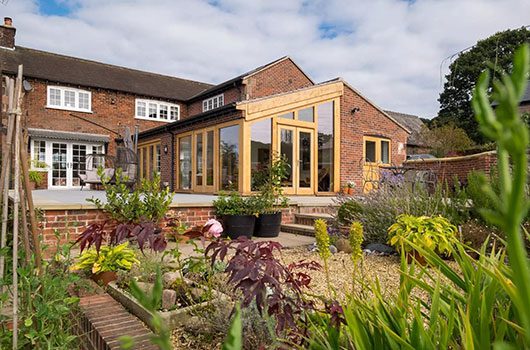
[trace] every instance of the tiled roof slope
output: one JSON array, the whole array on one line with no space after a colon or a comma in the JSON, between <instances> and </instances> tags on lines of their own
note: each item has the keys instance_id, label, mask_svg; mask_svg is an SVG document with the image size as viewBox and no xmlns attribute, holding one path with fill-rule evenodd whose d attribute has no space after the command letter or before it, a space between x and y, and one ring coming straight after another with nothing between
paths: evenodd
<instances>
[{"instance_id":1,"label":"tiled roof slope","mask_svg":"<svg viewBox=\"0 0 530 350\"><path fill-rule=\"evenodd\" d=\"M404 126L411 131L411 133L408 138L408 144L411 145L421 146L422 144L420 137L420 133L422 128L424 124L418 116L404 113L387 110L384 111L391 116L400 124Z\"/></svg>"}]
</instances>

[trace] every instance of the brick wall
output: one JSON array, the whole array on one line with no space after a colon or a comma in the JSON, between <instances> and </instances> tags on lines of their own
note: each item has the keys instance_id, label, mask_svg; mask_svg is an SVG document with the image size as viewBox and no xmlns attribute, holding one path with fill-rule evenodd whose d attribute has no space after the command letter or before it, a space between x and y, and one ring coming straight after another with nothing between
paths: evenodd
<instances>
[{"instance_id":1,"label":"brick wall","mask_svg":"<svg viewBox=\"0 0 530 350\"><path fill-rule=\"evenodd\" d=\"M235 102L241 101L244 97L241 85L236 87L230 87L222 91L213 93L213 94L195 101L191 102L188 106L188 116L193 116L199 114L203 112L202 108L202 104L203 100L207 99L220 94L224 94L224 104L226 105Z\"/></svg>"},{"instance_id":2,"label":"brick wall","mask_svg":"<svg viewBox=\"0 0 530 350\"><path fill-rule=\"evenodd\" d=\"M91 91L92 97L92 113L88 113L46 108L47 100L47 83L37 80L30 80L34 90L27 94L24 103L25 123L27 127L47 129L62 131L91 133L109 135L111 141L109 145L109 153L114 153L116 135L98 126L70 116L72 113L121 133L124 126L129 126L134 133L134 126L138 125L141 131L165 124L165 122L135 119L135 98L146 98L146 97L113 91L80 87L85 90ZM185 105L180 104L181 108L181 118L186 117L187 109ZM167 101L173 103L178 101Z\"/></svg>"},{"instance_id":3,"label":"brick wall","mask_svg":"<svg viewBox=\"0 0 530 350\"><path fill-rule=\"evenodd\" d=\"M370 103L347 86L345 85L343 96L341 98L341 129L340 133L341 141L341 184L345 183L349 181L354 181L358 190L362 189L362 184L363 176L362 169L363 147L363 136L374 136L387 138L391 140L391 163L398 165L402 164L406 158L406 144L408 133L396 123L387 117ZM355 107L361 109L352 115L351 111Z\"/></svg>"},{"instance_id":4,"label":"brick wall","mask_svg":"<svg viewBox=\"0 0 530 350\"><path fill-rule=\"evenodd\" d=\"M520 113L530 113L530 103L525 103L527 104L523 104L519 106L519 109Z\"/></svg>"},{"instance_id":5,"label":"brick wall","mask_svg":"<svg viewBox=\"0 0 530 350\"><path fill-rule=\"evenodd\" d=\"M467 174L474 170L484 171L487 175L491 168L495 166L497 162L497 158L496 151L489 151L481 153L465 156L418 160L407 161L403 164L409 168L425 171L432 171L436 174L438 181L447 181L451 184L456 176L461 183L465 183L467 179Z\"/></svg>"},{"instance_id":6,"label":"brick wall","mask_svg":"<svg viewBox=\"0 0 530 350\"><path fill-rule=\"evenodd\" d=\"M284 92L293 91L305 87L313 85L310 79L289 59L285 59L253 75L246 79L246 98L250 99L262 97Z\"/></svg>"}]
</instances>

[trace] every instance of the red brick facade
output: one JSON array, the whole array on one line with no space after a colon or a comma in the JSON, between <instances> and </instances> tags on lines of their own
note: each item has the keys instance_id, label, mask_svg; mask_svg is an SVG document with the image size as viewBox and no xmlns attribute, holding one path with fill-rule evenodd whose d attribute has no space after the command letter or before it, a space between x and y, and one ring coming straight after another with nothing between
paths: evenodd
<instances>
[{"instance_id":1,"label":"red brick facade","mask_svg":"<svg viewBox=\"0 0 530 350\"><path fill-rule=\"evenodd\" d=\"M188 107L188 115L192 116L203 112L202 105L203 100L207 99L211 97L216 96L220 94L224 94L224 104L226 105L235 102L242 101L244 94L241 86L233 86L227 88L227 89L212 93L212 94L198 100L191 102Z\"/></svg>"},{"instance_id":2,"label":"red brick facade","mask_svg":"<svg viewBox=\"0 0 530 350\"><path fill-rule=\"evenodd\" d=\"M340 108L341 112L341 146L340 155L341 159L340 174L341 185L354 180L357 189L363 189L363 174L362 170L363 158L363 136L373 136L387 138L391 140L391 160L392 164L400 165L406 160L406 150L405 148L408 134L402 127L387 117L384 113L346 85L345 86L344 93L340 100L341 104ZM359 110L352 114L353 108L359 108Z\"/></svg>"}]
</instances>

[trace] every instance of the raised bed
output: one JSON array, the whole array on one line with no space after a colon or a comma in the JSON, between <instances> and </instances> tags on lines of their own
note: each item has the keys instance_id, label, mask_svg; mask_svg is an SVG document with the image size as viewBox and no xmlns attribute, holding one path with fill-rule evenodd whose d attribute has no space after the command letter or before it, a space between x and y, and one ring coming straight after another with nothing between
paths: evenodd
<instances>
[{"instance_id":1,"label":"raised bed","mask_svg":"<svg viewBox=\"0 0 530 350\"><path fill-rule=\"evenodd\" d=\"M230 308L233 304L230 298L225 294L212 290L213 298L207 301L199 303L189 306L167 311L158 311L158 313L167 327L171 330L183 325L187 322L192 314L204 308L214 305L217 307L223 307ZM116 300L120 303L133 314L154 330L151 320L153 315L138 302L138 300L127 291L119 288L115 282L110 282L107 287L107 292ZM188 282L194 284L198 288L203 289L206 293L206 288L197 286L192 282Z\"/></svg>"}]
</instances>

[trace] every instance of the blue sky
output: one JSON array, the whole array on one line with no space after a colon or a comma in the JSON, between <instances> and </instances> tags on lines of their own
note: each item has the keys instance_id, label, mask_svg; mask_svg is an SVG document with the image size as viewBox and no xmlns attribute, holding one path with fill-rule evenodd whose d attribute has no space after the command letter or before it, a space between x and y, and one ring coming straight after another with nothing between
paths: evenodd
<instances>
[{"instance_id":1,"label":"blue sky","mask_svg":"<svg viewBox=\"0 0 530 350\"><path fill-rule=\"evenodd\" d=\"M370 0L131 0L10 0L6 6L0 5L3 15L12 17L17 31L16 44L194 80L218 83L282 56L289 55L317 82L342 77L381 107L428 117L434 116L438 110L438 98L449 61L439 69L444 58L498 31L530 24L530 0Z\"/></svg>"}]
</instances>

